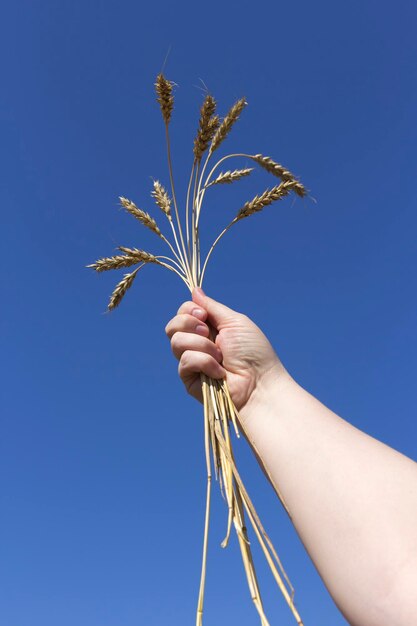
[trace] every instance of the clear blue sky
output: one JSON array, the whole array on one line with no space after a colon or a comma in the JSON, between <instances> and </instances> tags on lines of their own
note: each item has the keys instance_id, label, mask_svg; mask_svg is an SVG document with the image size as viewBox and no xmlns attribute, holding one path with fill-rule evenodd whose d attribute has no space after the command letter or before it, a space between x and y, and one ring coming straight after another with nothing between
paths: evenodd
<instances>
[{"instance_id":1,"label":"clear blue sky","mask_svg":"<svg viewBox=\"0 0 417 626\"><path fill-rule=\"evenodd\" d=\"M270 154L300 176L318 203L286 200L237 225L213 256L205 285L208 293L252 317L269 336L290 372L300 383L353 424L415 459L417 455L416 391L417 319L416 270L417 9L414 2L330 2L194 3L70 0L18 1L3 3L0 40L2 93L1 110L2 304L1 321L2 359L0 623L4 626L146 626L193 624L198 585L204 510L205 471L200 407L183 391L163 328L187 294L177 277L154 267L145 268L119 310L103 316L108 297L120 274L96 275L84 266L122 244L160 252L159 241L118 208L118 196L125 195L160 217L149 196L153 176L167 182L162 123L153 90L153 82L171 46L166 75L178 84L172 127L174 165L180 195L184 193L202 91L200 78L217 98L222 113L243 94L250 104L223 151L240 150ZM243 442L237 443L238 457L247 486L291 577L306 626L340 626L344 624L281 507ZM226 523L226 509L216 490L210 541L205 624L251 626L259 622L250 602L235 540L225 553L220 547ZM203 225L208 242L244 202L273 182L263 173L212 195ZM259 554L255 549L270 625L289 626L294 623Z\"/></svg>"}]
</instances>

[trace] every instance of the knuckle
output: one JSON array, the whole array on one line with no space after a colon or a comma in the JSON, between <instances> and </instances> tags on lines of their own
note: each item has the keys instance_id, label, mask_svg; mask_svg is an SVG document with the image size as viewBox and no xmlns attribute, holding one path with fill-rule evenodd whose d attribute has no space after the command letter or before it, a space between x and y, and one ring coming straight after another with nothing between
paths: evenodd
<instances>
[{"instance_id":1,"label":"knuckle","mask_svg":"<svg viewBox=\"0 0 417 626\"><path fill-rule=\"evenodd\" d=\"M237 316L241 322L246 323L249 321L249 317L247 315L240 313L238 313Z\"/></svg>"},{"instance_id":2,"label":"knuckle","mask_svg":"<svg viewBox=\"0 0 417 626\"><path fill-rule=\"evenodd\" d=\"M192 309L190 308L195 305L190 301L186 301L179 307L178 312L178 314L184 313Z\"/></svg>"},{"instance_id":3,"label":"knuckle","mask_svg":"<svg viewBox=\"0 0 417 626\"><path fill-rule=\"evenodd\" d=\"M182 334L180 332L177 332L172 336L171 341L171 348L175 351L180 351L183 346L184 341L183 338Z\"/></svg>"},{"instance_id":4,"label":"knuckle","mask_svg":"<svg viewBox=\"0 0 417 626\"><path fill-rule=\"evenodd\" d=\"M180 360L180 366L184 369L190 367L191 363L192 363L193 353L191 350L185 350L182 354Z\"/></svg>"},{"instance_id":5,"label":"knuckle","mask_svg":"<svg viewBox=\"0 0 417 626\"><path fill-rule=\"evenodd\" d=\"M203 353L201 357L201 363L202 367L209 367L212 363L214 360L214 359L210 354L206 353Z\"/></svg>"}]
</instances>

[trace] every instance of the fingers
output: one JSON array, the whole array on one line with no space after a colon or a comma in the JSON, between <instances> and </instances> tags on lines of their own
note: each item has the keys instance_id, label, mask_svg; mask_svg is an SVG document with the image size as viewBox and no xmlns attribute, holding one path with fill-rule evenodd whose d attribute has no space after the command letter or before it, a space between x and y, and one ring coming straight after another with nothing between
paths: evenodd
<instances>
[{"instance_id":1,"label":"fingers","mask_svg":"<svg viewBox=\"0 0 417 626\"><path fill-rule=\"evenodd\" d=\"M209 336L209 330L207 325L196 316L186 313L182 313L174 317L166 326L165 331L170 339L178 332L187 333L195 333L202 336L207 337Z\"/></svg>"},{"instance_id":2,"label":"fingers","mask_svg":"<svg viewBox=\"0 0 417 626\"><path fill-rule=\"evenodd\" d=\"M205 321L207 318L207 313L204 308L195 303L191 301L187 301L182 304L178 310L177 314L191 314L193 315L202 321Z\"/></svg>"},{"instance_id":3,"label":"fingers","mask_svg":"<svg viewBox=\"0 0 417 626\"><path fill-rule=\"evenodd\" d=\"M226 372L222 366L216 361L214 357L208 354L191 350L186 350L182 355L180 361L178 371L181 378L186 385L192 376L201 372L214 379L220 379L226 377Z\"/></svg>"},{"instance_id":4,"label":"fingers","mask_svg":"<svg viewBox=\"0 0 417 626\"><path fill-rule=\"evenodd\" d=\"M167 324L165 331L171 341L171 346L174 354L179 361L179 374L189 391L198 379L198 374L203 373L212 378L218 379L226 377L226 372L220 363L222 359L222 354L219 348L209 338L209 329L206 323L207 313L204 309L193 302L186 302L181 305L176 316Z\"/></svg>"},{"instance_id":5,"label":"fingers","mask_svg":"<svg viewBox=\"0 0 417 626\"><path fill-rule=\"evenodd\" d=\"M221 362L222 360L222 354L219 348L210 340L204 337L188 332L175 332L171 340L171 344L172 350L177 359L181 358L183 353L187 351L193 351L205 353L213 357L216 361Z\"/></svg>"},{"instance_id":6,"label":"fingers","mask_svg":"<svg viewBox=\"0 0 417 626\"><path fill-rule=\"evenodd\" d=\"M192 295L195 307L196 305L206 312L206 316L208 315L210 322L212 322L215 328L219 329L223 326L227 325L235 320L239 313L215 300L207 296L206 295L201 288L194 288Z\"/></svg>"}]
</instances>

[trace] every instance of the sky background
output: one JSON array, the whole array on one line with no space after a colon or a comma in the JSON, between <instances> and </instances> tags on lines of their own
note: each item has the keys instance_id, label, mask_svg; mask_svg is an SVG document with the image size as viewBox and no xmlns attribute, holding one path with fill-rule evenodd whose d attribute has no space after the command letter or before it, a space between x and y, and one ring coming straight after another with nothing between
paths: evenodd
<instances>
[{"instance_id":1,"label":"sky background","mask_svg":"<svg viewBox=\"0 0 417 626\"><path fill-rule=\"evenodd\" d=\"M174 275L155 267L144 268L118 310L104 316L109 294L124 272L97 275L84 266L126 244L162 254L161 241L118 208L118 195L127 196L164 223L150 196L153 176L168 184L162 121L152 86L170 48L165 74L178 85L171 131L178 195L184 199L204 82L217 99L222 115L242 95L250 103L220 153L243 151L270 155L300 176L315 200L287 199L236 225L214 254L204 282L207 293L249 316L263 329L296 380L351 423L413 458L417 458L416 209L417 5L413 2L329 2L194 3L70 0L8 0L1 7L1 236L3 249L1 326L2 364L0 471L0 623L5 626L148 626L193 624L199 578L204 514L205 472L201 407L183 390L163 328L188 294ZM243 440L235 443L242 476L296 589L297 604L307 626L340 626L346 623L334 605L283 510ZM248 593L235 537L226 552L221 549L227 512L215 486L212 512L205 624L251 626L259 622ZM275 182L261 171L238 184L208 193L202 235L206 246L243 203ZM294 622L259 552L254 550L270 625L290 626Z\"/></svg>"}]
</instances>

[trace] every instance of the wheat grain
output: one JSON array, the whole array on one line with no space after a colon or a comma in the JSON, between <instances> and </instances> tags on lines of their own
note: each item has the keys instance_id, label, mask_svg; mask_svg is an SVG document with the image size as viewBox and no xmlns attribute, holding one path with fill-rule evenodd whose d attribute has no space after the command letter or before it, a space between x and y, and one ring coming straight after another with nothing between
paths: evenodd
<instances>
[{"instance_id":1,"label":"wheat grain","mask_svg":"<svg viewBox=\"0 0 417 626\"><path fill-rule=\"evenodd\" d=\"M157 100L160 106L164 121L168 125L170 121L172 113L174 103L174 99L172 94L173 88L173 84L164 77L162 73L157 76L155 85L157 96Z\"/></svg>"},{"instance_id":2,"label":"wheat grain","mask_svg":"<svg viewBox=\"0 0 417 626\"><path fill-rule=\"evenodd\" d=\"M164 187L160 184L158 180L155 180L153 184L155 189L151 193L151 195L155 200L156 203L163 212L170 218L171 212L171 200L168 195Z\"/></svg>"},{"instance_id":3,"label":"wheat grain","mask_svg":"<svg viewBox=\"0 0 417 626\"><path fill-rule=\"evenodd\" d=\"M98 272L109 271L107 270L118 269L132 266L141 262L147 263L151 262L158 263L158 260L152 254L136 249L131 249L120 246L119 249L127 254L123 255L116 255L112 257L106 257L99 259L94 263L87 266L94 269Z\"/></svg>"},{"instance_id":4,"label":"wheat grain","mask_svg":"<svg viewBox=\"0 0 417 626\"><path fill-rule=\"evenodd\" d=\"M301 197L303 197L308 193L302 184L290 171L280 164L274 161L269 157L258 154L251 157L258 164L267 171L278 177L284 181L293 181L297 183L293 188L294 192Z\"/></svg>"},{"instance_id":5,"label":"wheat grain","mask_svg":"<svg viewBox=\"0 0 417 626\"><path fill-rule=\"evenodd\" d=\"M209 93L205 98L200 110L199 128L198 129L197 135L194 141L194 155L196 160L200 161L219 125L219 118L216 114L215 116L216 104L215 100Z\"/></svg>"},{"instance_id":6,"label":"wheat grain","mask_svg":"<svg viewBox=\"0 0 417 626\"><path fill-rule=\"evenodd\" d=\"M138 208L133 202L126 198L120 197L120 201L123 207L132 215L148 228L160 237L161 237L161 232L155 220L147 213L141 209Z\"/></svg>"},{"instance_id":7,"label":"wheat grain","mask_svg":"<svg viewBox=\"0 0 417 626\"><path fill-rule=\"evenodd\" d=\"M251 201L246 202L244 206L239 211L235 219L237 221L263 209L266 206L288 195L297 183L296 181L284 181L279 185L267 190L260 195L255 196Z\"/></svg>"},{"instance_id":8,"label":"wheat grain","mask_svg":"<svg viewBox=\"0 0 417 626\"><path fill-rule=\"evenodd\" d=\"M129 274L126 274L120 282L116 286L110 298L108 306L108 310L112 310L118 306L129 288L131 287L138 271L139 271L140 267Z\"/></svg>"},{"instance_id":9,"label":"wheat grain","mask_svg":"<svg viewBox=\"0 0 417 626\"><path fill-rule=\"evenodd\" d=\"M239 117L244 108L247 104L246 99L242 98L235 103L231 108L226 116L221 123L214 136L210 148L210 153L214 152L220 145L229 133L232 127Z\"/></svg>"},{"instance_id":10,"label":"wheat grain","mask_svg":"<svg viewBox=\"0 0 417 626\"><path fill-rule=\"evenodd\" d=\"M135 248L129 248L124 246L120 246L117 248L130 257L135 258L140 262L149 263L158 263L157 257L152 254L142 250Z\"/></svg>"},{"instance_id":11,"label":"wheat grain","mask_svg":"<svg viewBox=\"0 0 417 626\"><path fill-rule=\"evenodd\" d=\"M249 175L253 170L253 168L246 168L244 169L231 171L221 172L215 180L206 185L206 188L218 184L230 184L240 179Z\"/></svg>"}]
</instances>

